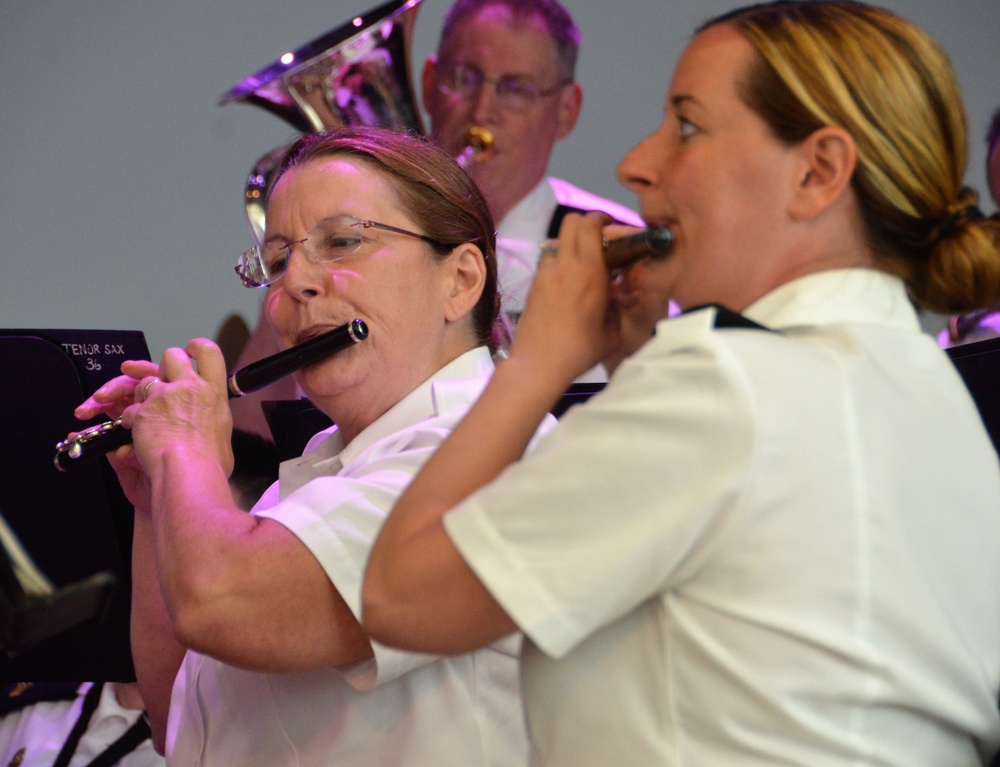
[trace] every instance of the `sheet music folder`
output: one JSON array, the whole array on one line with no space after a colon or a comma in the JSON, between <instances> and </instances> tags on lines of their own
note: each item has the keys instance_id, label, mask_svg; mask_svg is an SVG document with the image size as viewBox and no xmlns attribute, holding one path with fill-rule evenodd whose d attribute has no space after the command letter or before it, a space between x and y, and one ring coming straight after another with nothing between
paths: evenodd
<instances>
[{"instance_id":1,"label":"sheet music folder","mask_svg":"<svg viewBox=\"0 0 1000 767\"><path fill-rule=\"evenodd\" d=\"M953 347L946 350L953 363L962 377L979 411L985 426L999 454L1000 452L1000 337Z\"/></svg>"},{"instance_id":2,"label":"sheet music folder","mask_svg":"<svg viewBox=\"0 0 1000 767\"><path fill-rule=\"evenodd\" d=\"M0 360L5 372L0 378L0 418L5 430L0 446L0 513L36 566L55 585L55 593L43 599L28 599L13 587L0 611L0 681L129 681L135 678L129 644L130 561L133 512L106 460L93 461L60 473L54 466L55 444L69 433L101 421L78 422L72 410L103 383L119 374L122 360L150 358L142 332L117 330L0 329Z\"/></svg>"}]
</instances>

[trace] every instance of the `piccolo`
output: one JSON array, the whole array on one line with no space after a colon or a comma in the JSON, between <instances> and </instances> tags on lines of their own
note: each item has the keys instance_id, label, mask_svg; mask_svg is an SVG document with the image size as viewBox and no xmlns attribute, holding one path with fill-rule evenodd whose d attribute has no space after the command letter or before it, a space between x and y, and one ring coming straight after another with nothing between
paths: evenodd
<instances>
[{"instance_id":1,"label":"piccolo","mask_svg":"<svg viewBox=\"0 0 1000 767\"><path fill-rule=\"evenodd\" d=\"M239 398L281 379L305 367L331 356L368 338L368 327L362 319L357 319L290 348L243 367L227 379L228 399ZM132 441L131 431L119 419L92 426L57 444L54 460L55 467L60 471L106 454Z\"/></svg>"},{"instance_id":2,"label":"piccolo","mask_svg":"<svg viewBox=\"0 0 1000 767\"><path fill-rule=\"evenodd\" d=\"M622 269L645 257L661 258L666 256L672 248L674 240L673 232L668 227L653 227L625 237L603 241L603 259L608 269L612 271ZM546 240L540 244L542 258L556 254L559 240Z\"/></svg>"}]
</instances>

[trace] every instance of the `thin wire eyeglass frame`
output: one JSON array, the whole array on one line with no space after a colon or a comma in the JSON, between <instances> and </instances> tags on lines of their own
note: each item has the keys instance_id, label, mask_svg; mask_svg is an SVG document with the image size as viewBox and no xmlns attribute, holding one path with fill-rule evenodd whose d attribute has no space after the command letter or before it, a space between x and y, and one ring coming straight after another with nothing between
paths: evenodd
<instances>
[{"instance_id":1,"label":"thin wire eyeglass frame","mask_svg":"<svg viewBox=\"0 0 1000 767\"><path fill-rule=\"evenodd\" d=\"M363 229L375 228L423 240L439 250L449 250L448 246L428 236L372 220L364 220L345 214L327 219L311 229L311 233L335 220L344 220L346 226L358 226L359 237L357 245L349 252L327 259L319 258L308 248L303 248L307 258L314 263L331 263L346 259L361 249L365 241ZM255 245L241 255L234 269L245 288L260 288L270 286L282 278L284 271L272 276L261 245ZM281 244L279 247L287 252L286 262L295 245L307 243L311 237Z\"/></svg>"},{"instance_id":2,"label":"thin wire eyeglass frame","mask_svg":"<svg viewBox=\"0 0 1000 767\"><path fill-rule=\"evenodd\" d=\"M443 94L464 99L471 99L476 97L484 85L488 84L492 86L498 102L505 109L512 112L524 112L531 108L539 99L553 95L573 82L573 77L566 78L550 88L541 88L530 81L516 75L502 75L497 78L490 78L474 67L460 64L456 65L438 64L437 69L440 76L436 88ZM474 76L475 83L462 87L454 85L447 85L445 81L450 80L455 83L460 72L466 72ZM510 90L511 86L527 88L526 92L520 93Z\"/></svg>"}]
</instances>

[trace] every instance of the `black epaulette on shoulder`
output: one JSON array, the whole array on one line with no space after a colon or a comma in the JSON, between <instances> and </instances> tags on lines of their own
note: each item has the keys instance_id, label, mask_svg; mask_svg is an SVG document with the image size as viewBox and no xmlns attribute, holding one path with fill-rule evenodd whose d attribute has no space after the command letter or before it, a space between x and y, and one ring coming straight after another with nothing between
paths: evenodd
<instances>
[{"instance_id":1,"label":"black epaulette on shoulder","mask_svg":"<svg viewBox=\"0 0 1000 767\"><path fill-rule=\"evenodd\" d=\"M40 702L67 701L76 698L81 682L22 682L7 685L0 690L0 717Z\"/></svg>"},{"instance_id":2,"label":"black epaulette on shoulder","mask_svg":"<svg viewBox=\"0 0 1000 767\"><path fill-rule=\"evenodd\" d=\"M704 304L684 311L684 315L690 313L707 309L715 309L714 327L718 329L753 329L774 332L772 329L754 321L737 312L731 310L720 304Z\"/></svg>"}]
</instances>

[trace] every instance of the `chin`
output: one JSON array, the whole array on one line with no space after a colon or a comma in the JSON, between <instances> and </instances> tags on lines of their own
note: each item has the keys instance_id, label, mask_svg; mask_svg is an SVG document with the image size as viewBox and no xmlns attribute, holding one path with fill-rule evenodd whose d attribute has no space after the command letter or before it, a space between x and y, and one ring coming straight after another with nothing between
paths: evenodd
<instances>
[{"instance_id":1,"label":"chin","mask_svg":"<svg viewBox=\"0 0 1000 767\"><path fill-rule=\"evenodd\" d=\"M364 367L357 362L349 348L329 358L308 366L297 373L297 379L301 387L311 399L335 395L356 385L367 377Z\"/></svg>"}]
</instances>

